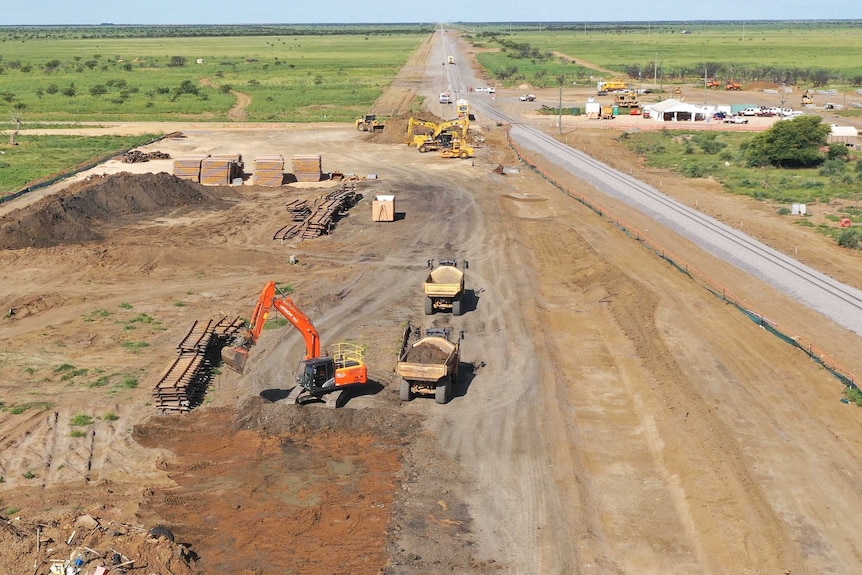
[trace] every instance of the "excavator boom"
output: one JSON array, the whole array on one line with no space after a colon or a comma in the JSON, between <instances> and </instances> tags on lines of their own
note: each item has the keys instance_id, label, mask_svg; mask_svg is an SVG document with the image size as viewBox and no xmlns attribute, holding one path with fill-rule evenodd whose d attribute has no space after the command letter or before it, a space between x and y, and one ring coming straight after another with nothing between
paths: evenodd
<instances>
[{"instance_id":1,"label":"excavator boom","mask_svg":"<svg viewBox=\"0 0 862 575\"><path fill-rule=\"evenodd\" d=\"M275 308L302 333L306 346L306 359L318 358L321 353L321 347L319 333L311 321L296 305L292 300L279 293L275 282L268 282L262 291L255 308L246 331L232 346L224 347L221 354L223 364L242 375L248 357L250 348L257 342L271 312Z\"/></svg>"}]
</instances>

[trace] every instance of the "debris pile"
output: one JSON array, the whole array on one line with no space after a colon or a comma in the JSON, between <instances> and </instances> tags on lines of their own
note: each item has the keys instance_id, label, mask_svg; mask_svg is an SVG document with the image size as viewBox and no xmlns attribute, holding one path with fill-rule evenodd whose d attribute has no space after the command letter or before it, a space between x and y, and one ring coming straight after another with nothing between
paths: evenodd
<instances>
[{"instance_id":1,"label":"debris pile","mask_svg":"<svg viewBox=\"0 0 862 575\"><path fill-rule=\"evenodd\" d=\"M186 544L175 543L173 533L166 526L157 526L149 530L144 528L114 521L104 521L88 513L38 521L0 520L0 543L4 550L4 565L21 567L28 564L33 566L31 573L57 575L76 575L136 573L140 570L188 575L198 572L195 563L197 556Z\"/></svg>"},{"instance_id":2,"label":"debris pile","mask_svg":"<svg viewBox=\"0 0 862 575\"><path fill-rule=\"evenodd\" d=\"M131 164L134 163L138 163L147 162L151 160L170 159L171 157L168 153L164 153L159 151L147 152L142 152L138 150L132 150L125 153L122 157L122 162Z\"/></svg>"},{"instance_id":3,"label":"debris pile","mask_svg":"<svg viewBox=\"0 0 862 575\"><path fill-rule=\"evenodd\" d=\"M224 316L220 321L209 320L205 322L195 321L186 335L177 347L178 355L169 365L156 385L153 392L156 408L163 413L178 412L187 412L202 403L212 372L212 366L217 365L221 348L237 336L244 323L239 317L231 320Z\"/></svg>"},{"instance_id":4,"label":"debris pile","mask_svg":"<svg viewBox=\"0 0 862 575\"><path fill-rule=\"evenodd\" d=\"M316 199L310 207L304 201L300 202L294 200L287 205L287 209L291 212L292 223L281 228L274 234L273 239L284 241L298 237L302 240L316 238L330 233L339 219L347 215L348 211L362 199L362 194L357 193L355 183L349 184L345 182L338 190Z\"/></svg>"}]
</instances>

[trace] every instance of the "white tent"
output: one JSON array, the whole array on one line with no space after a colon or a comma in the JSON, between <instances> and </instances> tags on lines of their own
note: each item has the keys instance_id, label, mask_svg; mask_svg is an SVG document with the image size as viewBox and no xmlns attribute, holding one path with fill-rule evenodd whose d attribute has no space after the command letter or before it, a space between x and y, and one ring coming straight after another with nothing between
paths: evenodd
<instances>
[{"instance_id":1,"label":"white tent","mask_svg":"<svg viewBox=\"0 0 862 575\"><path fill-rule=\"evenodd\" d=\"M661 122L684 122L705 121L710 115L702 107L687 103L674 99L668 99L649 106L650 114L651 119Z\"/></svg>"}]
</instances>

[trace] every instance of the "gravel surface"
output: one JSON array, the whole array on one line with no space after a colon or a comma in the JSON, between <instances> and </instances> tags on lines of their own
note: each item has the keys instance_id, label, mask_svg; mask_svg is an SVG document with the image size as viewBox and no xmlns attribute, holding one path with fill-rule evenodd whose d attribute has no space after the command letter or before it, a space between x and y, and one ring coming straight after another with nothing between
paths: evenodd
<instances>
[{"instance_id":1,"label":"gravel surface","mask_svg":"<svg viewBox=\"0 0 862 575\"><path fill-rule=\"evenodd\" d=\"M573 175L588 182L609 196L624 202L699 245L710 253L753 275L857 334L862 335L862 292L771 248L748 235L679 202L656 189L552 138L538 129L523 125L512 125L511 135L519 144L542 155ZM478 108L498 120L513 123L517 120L506 115L487 103L479 103Z\"/></svg>"}]
</instances>

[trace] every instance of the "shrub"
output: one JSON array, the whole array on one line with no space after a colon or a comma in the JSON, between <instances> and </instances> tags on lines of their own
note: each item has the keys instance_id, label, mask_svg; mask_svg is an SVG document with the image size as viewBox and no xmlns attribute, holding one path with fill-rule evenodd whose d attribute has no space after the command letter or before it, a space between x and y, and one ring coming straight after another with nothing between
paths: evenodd
<instances>
[{"instance_id":1,"label":"shrub","mask_svg":"<svg viewBox=\"0 0 862 575\"><path fill-rule=\"evenodd\" d=\"M73 426L87 426L93 424L93 419L91 416L83 414L78 414L72 418L70 424Z\"/></svg>"},{"instance_id":2,"label":"shrub","mask_svg":"<svg viewBox=\"0 0 862 575\"><path fill-rule=\"evenodd\" d=\"M860 244L860 233L858 229L852 228L847 228L839 236L837 241L840 246L851 249L857 249Z\"/></svg>"}]
</instances>

